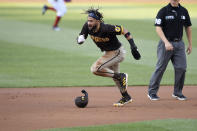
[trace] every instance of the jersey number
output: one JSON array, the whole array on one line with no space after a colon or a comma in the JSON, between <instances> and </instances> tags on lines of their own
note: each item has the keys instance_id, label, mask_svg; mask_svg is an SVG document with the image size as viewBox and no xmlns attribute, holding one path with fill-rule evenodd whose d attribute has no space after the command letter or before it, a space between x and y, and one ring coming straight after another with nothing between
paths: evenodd
<instances>
[{"instance_id":1,"label":"jersey number","mask_svg":"<svg viewBox=\"0 0 197 131\"><path fill-rule=\"evenodd\" d=\"M160 25L161 23L161 19L157 19L155 20L155 24L156 24Z\"/></svg>"}]
</instances>

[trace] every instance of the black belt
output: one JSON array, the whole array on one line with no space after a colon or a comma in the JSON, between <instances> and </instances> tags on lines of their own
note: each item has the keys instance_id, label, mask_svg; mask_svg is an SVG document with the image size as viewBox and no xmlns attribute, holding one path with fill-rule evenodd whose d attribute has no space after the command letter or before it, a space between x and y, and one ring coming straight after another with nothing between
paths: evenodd
<instances>
[{"instance_id":1,"label":"black belt","mask_svg":"<svg viewBox=\"0 0 197 131\"><path fill-rule=\"evenodd\" d=\"M177 42L181 41L183 39L181 38L168 38L168 41Z\"/></svg>"}]
</instances>

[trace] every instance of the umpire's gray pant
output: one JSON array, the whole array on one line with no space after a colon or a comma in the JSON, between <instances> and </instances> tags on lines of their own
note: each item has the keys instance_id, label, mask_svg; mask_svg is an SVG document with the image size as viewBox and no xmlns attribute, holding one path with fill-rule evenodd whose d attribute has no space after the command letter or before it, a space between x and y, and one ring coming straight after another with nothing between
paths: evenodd
<instances>
[{"instance_id":1,"label":"umpire's gray pant","mask_svg":"<svg viewBox=\"0 0 197 131\"><path fill-rule=\"evenodd\" d=\"M157 54L158 60L157 62L155 71L152 76L150 82L148 92L150 95L153 94L157 94L164 71L165 71L168 64L169 60L171 60L174 67L175 76L174 89L174 94L179 95L181 95L184 84L186 68L187 68L186 59L185 49L185 45L183 41L175 42L170 42L173 46L173 51L166 51L165 45L164 45L163 41L160 40L157 49Z\"/></svg>"}]
</instances>

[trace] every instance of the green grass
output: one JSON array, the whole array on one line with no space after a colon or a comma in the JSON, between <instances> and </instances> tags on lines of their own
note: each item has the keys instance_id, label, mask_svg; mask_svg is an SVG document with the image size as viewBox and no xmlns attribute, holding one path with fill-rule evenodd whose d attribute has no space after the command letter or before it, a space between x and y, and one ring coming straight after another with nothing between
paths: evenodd
<instances>
[{"instance_id":1,"label":"green grass","mask_svg":"<svg viewBox=\"0 0 197 131\"><path fill-rule=\"evenodd\" d=\"M102 55L102 54L89 37L84 44L80 46L76 44L76 38L81 29L86 19L86 15L82 14L83 10L87 8L93 4L68 4L68 13L65 15L60 23L61 31L59 32L55 32L51 30L53 22L55 17L55 13L49 11L42 17L41 12L42 4L1 3L0 6L0 87L24 87L55 86L113 86L114 84L111 79L95 76L90 72L90 68L96 59ZM142 59L139 61L134 60L130 52L129 45L123 36L117 36L123 44L127 51L127 55L125 61L121 63L121 72L127 72L129 75L129 85L148 85L152 73L156 63L156 52L157 44L159 39L155 32L154 23L154 18L158 10L165 5L155 4L136 4L130 3L126 5L124 4L113 4L115 5L101 3L99 6L104 14L105 23L118 24L122 25L130 31L134 37L136 43L142 55ZM192 54L188 56L188 69L185 84L190 85L196 85L197 71L196 50L197 52L197 37L194 36L197 34L197 4L185 4L191 14L193 26L192 25L193 37L193 50ZM166 85L172 85L174 82L174 74L172 65L170 63L165 73L161 84ZM184 39L186 41L185 36Z\"/></svg>"},{"instance_id":2,"label":"green grass","mask_svg":"<svg viewBox=\"0 0 197 131\"><path fill-rule=\"evenodd\" d=\"M165 120L160 120L148 121L129 123L122 124L108 125L97 126L81 127L65 128L42 130L35 130L38 131L196 131L197 127L197 120L185 119L169 119Z\"/></svg>"}]
</instances>

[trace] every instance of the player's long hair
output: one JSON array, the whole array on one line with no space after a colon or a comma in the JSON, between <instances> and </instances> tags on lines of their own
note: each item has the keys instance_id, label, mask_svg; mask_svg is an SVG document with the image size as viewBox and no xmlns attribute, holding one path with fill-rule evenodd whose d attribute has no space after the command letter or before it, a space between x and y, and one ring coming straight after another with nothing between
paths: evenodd
<instances>
[{"instance_id":1,"label":"player's long hair","mask_svg":"<svg viewBox=\"0 0 197 131\"><path fill-rule=\"evenodd\" d=\"M85 10L85 14L93 13L98 17L101 22L104 22L103 18L103 14L99 12L99 8L90 7L88 10Z\"/></svg>"}]
</instances>

